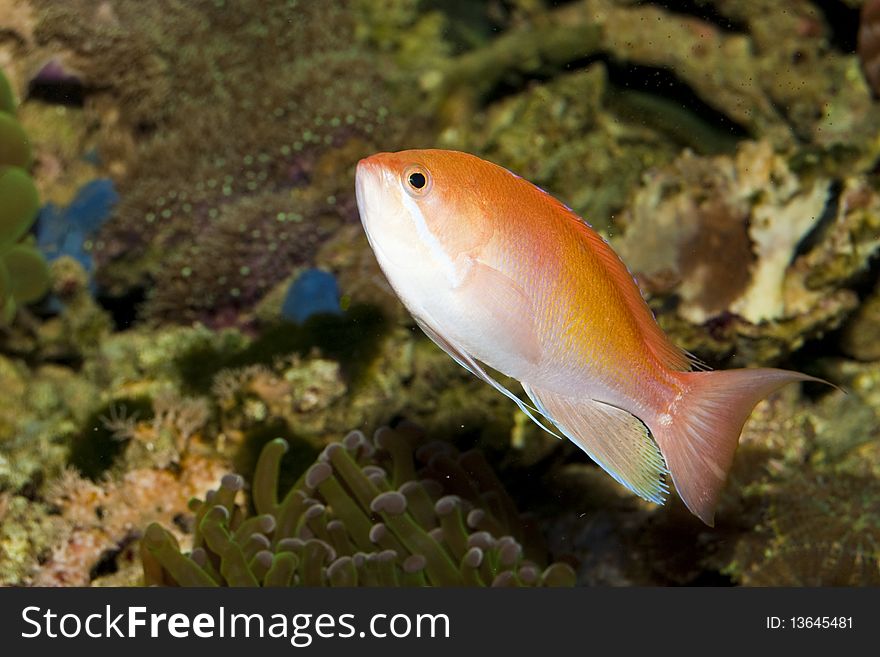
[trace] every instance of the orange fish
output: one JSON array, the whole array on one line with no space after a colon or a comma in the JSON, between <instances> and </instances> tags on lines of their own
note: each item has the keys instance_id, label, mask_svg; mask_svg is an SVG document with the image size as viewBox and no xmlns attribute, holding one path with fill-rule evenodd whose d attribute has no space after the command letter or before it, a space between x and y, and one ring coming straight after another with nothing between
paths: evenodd
<instances>
[{"instance_id":1,"label":"orange fish","mask_svg":"<svg viewBox=\"0 0 880 657\"><path fill-rule=\"evenodd\" d=\"M356 180L357 204L368 239L390 284L425 333L463 367L513 400L534 421L553 434L569 438L620 483L647 500L662 504L668 494L667 473L690 511L710 525L745 422L757 402L788 382L818 380L800 373L776 369L693 371L695 359L669 341L658 325L627 268L601 236L558 200L510 171L469 154L442 150L412 150L374 155L358 162ZM490 376L483 364L520 381L532 405L525 403Z\"/></svg>"}]
</instances>

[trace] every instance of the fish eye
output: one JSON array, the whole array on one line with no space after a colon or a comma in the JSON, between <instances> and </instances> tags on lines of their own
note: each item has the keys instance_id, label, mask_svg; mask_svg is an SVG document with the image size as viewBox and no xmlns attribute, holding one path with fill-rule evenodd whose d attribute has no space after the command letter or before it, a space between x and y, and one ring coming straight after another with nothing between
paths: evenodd
<instances>
[{"instance_id":1,"label":"fish eye","mask_svg":"<svg viewBox=\"0 0 880 657\"><path fill-rule=\"evenodd\" d=\"M428 171L424 167L417 165L411 165L405 169L402 176L405 188L410 195L416 197L421 197L427 194L431 187L431 177Z\"/></svg>"}]
</instances>

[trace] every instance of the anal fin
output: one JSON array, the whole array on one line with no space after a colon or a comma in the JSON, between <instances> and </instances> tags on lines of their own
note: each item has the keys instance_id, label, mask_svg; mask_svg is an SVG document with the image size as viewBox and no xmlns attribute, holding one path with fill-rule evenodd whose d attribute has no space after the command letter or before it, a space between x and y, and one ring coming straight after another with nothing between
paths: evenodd
<instances>
[{"instance_id":1,"label":"anal fin","mask_svg":"<svg viewBox=\"0 0 880 657\"><path fill-rule=\"evenodd\" d=\"M570 398L551 392L534 388L524 384L524 388L541 413L552 421L561 432L579 447L618 482L645 499L660 504L664 502L669 490L664 477L668 472L663 456L647 428L639 419L626 411L596 400Z\"/></svg>"}]
</instances>

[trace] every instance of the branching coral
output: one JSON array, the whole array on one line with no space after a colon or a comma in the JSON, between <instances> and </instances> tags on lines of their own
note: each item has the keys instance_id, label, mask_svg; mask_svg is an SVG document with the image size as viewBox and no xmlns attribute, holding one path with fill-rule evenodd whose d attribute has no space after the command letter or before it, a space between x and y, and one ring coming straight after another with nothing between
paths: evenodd
<instances>
[{"instance_id":1,"label":"branching coral","mask_svg":"<svg viewBox=\"0 0 880 657\"><path fill-rule=\"evenodd\" d=\"M157 524L148 527L141 547L146 584L194 586L277 586L466 585L525 586L574 584L574 571L560 562L543 569L544 553L533 537L534 527L523 521L485 460L476 452L459 454L447 444L429 443L415 449L419 434L409 426L396 429L381 428L370 442L359 432L352 432L340 443L332 443L283 498L278 497L279 465L287 446L280 438L265 446L255 473L250 499L257 515L250 515L235 500L245 481L235 475L226 475L218 488L191 506L197 518L192 552L183 554L173 535ZM422 467L413 464L413 450Z\"/></svg>"}]
</instances>

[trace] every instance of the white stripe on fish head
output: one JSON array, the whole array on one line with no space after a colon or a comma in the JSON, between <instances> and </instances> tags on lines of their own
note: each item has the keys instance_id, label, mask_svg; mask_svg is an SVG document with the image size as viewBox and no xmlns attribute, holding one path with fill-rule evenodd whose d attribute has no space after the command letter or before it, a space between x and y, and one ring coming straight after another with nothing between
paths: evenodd
<instances>
[{"instance_id":1,"label":"white stripe on fish head","mask_svg":"<svg viewBox=\"0 0 880 657\"><path fill-rule=\"evenodd\" d=\"M409 236L407 228L412 222L402 204L396 202L395 195L389 193L388 172L380 165L362 161L357 165L356 178L356 198L361 220L370 245L384 269L388 266L403 268L409 266L414 254L410 253L416 238L415 230Z\"/></svg>"},{"instance_id":2,"label":"white stripe on fish head","mask_svg":"<svg viewBox=\"0 0 880 657\"><path fill-rule=\"evenodd\" d=\"M356 176L356 198L362 222L370 244L382 264L388 265L403 273L417 269L424 275L432 265L443 282L453 289L460 285L469 268L470 258L451 252L431 227L425 216L425 212L443 212L442 198L428 198L420 202L408 193L398 172L379 163L362 161L358 164ZM384 266L389 277L391 272ZM429 206L423 210L422 204Z\"/></svg>"},{"instance_id":3,"label":"white stripe on fish head","mask_svg":"<svg viewBox=\"0 0 880 657\"><path fill-rule=\"evenodd\" d=\"M404 188L402 184L398 184L398 195L403 206L409 214L410 217L422 244L426 246L433 260L443 274L452 289L459 287L469 268L465 265L460 267L456 265L456 261L444 247L427 223L421 207L416 201Z\"/></svg>"},{"instance_id":4,"label":"white stripe on fish head","mask_svg":"<svg viewBox=\"0 0 880 657\"><path fill-rule=\"evenodd\" d=\"M356 180L357 200L362 222L369 242L386 277L398 296L415 316L423 317L450 302L455 285L462 280L466 271L459 273L457 264L430 229L421 208L402 188L399 176L391 169L372 162L363 162L358 165ZM459 258L462 263L470 260Z\"/></svg>"}]
</instances>

